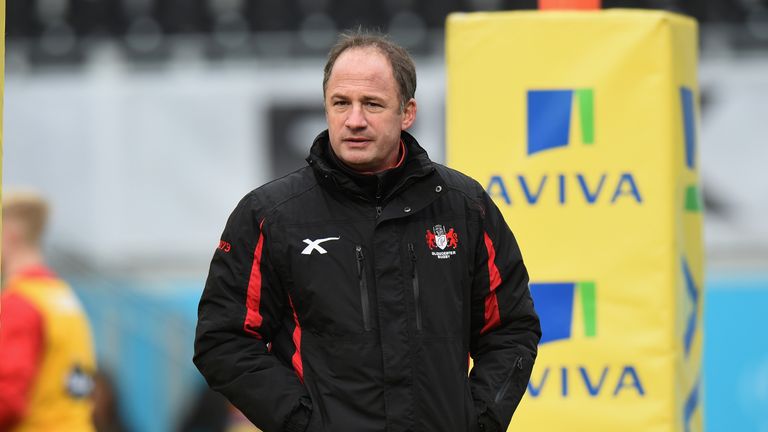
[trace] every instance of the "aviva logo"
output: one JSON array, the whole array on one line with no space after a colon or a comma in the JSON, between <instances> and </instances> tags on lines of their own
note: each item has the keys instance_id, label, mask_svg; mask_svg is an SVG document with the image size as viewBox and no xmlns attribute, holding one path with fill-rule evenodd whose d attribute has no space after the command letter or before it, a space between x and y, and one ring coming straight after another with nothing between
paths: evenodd
<instances>
[{"instance_id":1,"label":"aviva logo","mask_svg":"<svg viewBox=\"0 0 768 432\"><path fill-rule=\"evenodd\" d=\"M608 364L586 358L577 363L549 364L538 361L527 387L531 398L568 398L573 396L595 398L644 397L646 393L638 368L630 363ZM596 285L593 281L578 282L529 283L536 310L540 318L542 333L540 344L569 340L574 342L580 338L597 338L596 297Z\"/></svg>"},{"instance_id":2,"label":"aviva logo","mask_svg":"<svg viewBox=\"0 0 768 432\"><path fill-rule=\"evenodd\" d=\"M572 205L621 205L627 202L631 204L643 204L643 196L636 178L631 170L608 170L595 166L587 170L582 169L563 171L556 170L531 172L492 173L486 183L486 191L498 204L535 206L540 204L565 206ZM595 142L593 89L549 89L545 90L527 90L527 155L531 155L577 143L592 146ZM580 165L571 163L562 167Z\"/></svg>"},{"instance_id":3,"label":"aviva logo","mask_svg":"<svg viewBox=\"0 0 768 432\"><path fill-rule=\"evenodd\" d=\"M689 88L681 85L680 90L681 109L682 114L684 137L684 150L686 166L688 170L693 171L696 169L695 163L696 155L696 131L694 103L694 92ZM696 184L691 184L686 187L684 208L687 212L700 212L702 209L700 192Z\"/></svg>"},{"instance_id":4,"label":"aviva logo","mask_svg":"<svg viewBox=\"0 0 768 432\"><path fill-rule=\"evenodd\" d=\"M572 124L580 129L580 139L583 144L590 145L594 143L594 124L593 89L551 89L549 90L529 90L527 96L528 120L528 144L527 151L528 155L560 147L566 147L572 139ZM574 121L573 111L578 112L578 121ZM576 132L573 137L579 136Z\"/></svg>"},{"instance_id":5,"label":"aviva logo","mask_svg":"<svg viewBox=\"0 0 768 432\"><path fill-rule=\"evenodd\" d=\"M586 337L596 337L596 287L594 282L557 282L555 283L533 283L529 285L536 309L541 321L542 333L541 344L572 338L575 334ZM580 318L581 324L574 325L576 317ZM575 306L577 302L581 305L577 310Z\"/></svg>"}]
</instances>

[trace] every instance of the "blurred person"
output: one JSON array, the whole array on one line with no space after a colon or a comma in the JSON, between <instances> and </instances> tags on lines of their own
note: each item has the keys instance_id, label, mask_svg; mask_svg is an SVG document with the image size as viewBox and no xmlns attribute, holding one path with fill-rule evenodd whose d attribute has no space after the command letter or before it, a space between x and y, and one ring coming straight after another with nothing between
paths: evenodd
<instances>
[{"instance_id":1,"label":"blurred person","mask_svg":"<svg viewBox=\"0 0 768 432\"><path fill-rule=\"evenodd\" d=\"M264 432L327 431L505 431L525 391L536 355L541 330L528 288L528 276L516 241L499 211L480 184L465 175L431 161L413 136L406 132L417 116L415 67L408 53L384 36L359 31L342 35L330 52L322 84L328 129L316 136L307 159L308 166L252 191L241 200L228 220L213 260L199 307L194 361L212 388L224 395ZM470 354L475 364L468 376Z\"/></svg>"},{"instance_id":2,"label":"blurred person","mask_svg":"<svg viewBox=\"0 0 768 432\"><path fill-rule=\"evenodd\" d=\"M261 432L250 423L244 415L231 404L225 397L206 386L195 396L191 407L185 413L179 426L176 430L180 432Z\"/></svg>"},{"instance_id":3,"label":"blurred person","mask_svg":"<svg viewBox=\"0 0 768 432\"><path fill-rule=\"evenodd\" d=\"M91 419L93 380L95 365L93 346L88 322L79 301L70 287L45 265L41 248L41 241L48 214L47 202L35 192L4 191L2 202L2 247L1 254L2 286L0 318L0 431L65 431L69 432L92 431Z\"/></svg>"},{"instance_id":4,"label":"blurred person","mask_svg":"<svg viewBox=\"0 0 768 432\"><path fill-rule=\"evenodd\" d=\"M96 372L94 379L92 420L95 427L96 432L128 432L129 430L124 423L120 411L118 393L111 374L102 369Z\"/></svg>"},{"instance_id":5,"label":"blurred person","mask_svg":"<svg viewBox=\"0 0 768 432\"><path fill-rule=\"evenodd\" d=\"M226 398L207 387L200 390L194 397L190 407L186 409L179 425L176 429L177 432L226 432L229 414L228 409L229 404Z\"/></svg>"}]
</instances>

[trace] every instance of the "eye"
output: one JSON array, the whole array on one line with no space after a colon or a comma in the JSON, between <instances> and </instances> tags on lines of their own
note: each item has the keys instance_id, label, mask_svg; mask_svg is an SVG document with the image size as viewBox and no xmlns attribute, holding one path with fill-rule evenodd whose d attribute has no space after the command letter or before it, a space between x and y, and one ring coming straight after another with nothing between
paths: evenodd
<instances>
[{"instance_id":1,"label":"eye","mask_svg":"<svg viewBox=\"0 0 768 432\"><path fill-rule=\"evenodd\" d=\"M332 104L334 106L339 106L339 107L348 105L348 102L343 100L335 100L337 101L333 101Z\"/></svg>"}]
</instances>

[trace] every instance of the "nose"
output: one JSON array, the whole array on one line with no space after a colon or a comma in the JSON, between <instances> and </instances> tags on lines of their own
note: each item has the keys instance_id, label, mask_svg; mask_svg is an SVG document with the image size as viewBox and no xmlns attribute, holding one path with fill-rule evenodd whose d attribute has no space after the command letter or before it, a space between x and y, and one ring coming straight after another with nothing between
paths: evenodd
<instances>
[{"instance_id":1,"label":"nose","mask_svg":"<svg viewBox=\"0 0 768 432\"><path fill-rule=\"evenodd\" d=\"M350 129L361 129L367 127L367 122L365 117L365 113L361 104L353 104L350 110L345 122L345 126Z\"/></svg>"}]
</instances>

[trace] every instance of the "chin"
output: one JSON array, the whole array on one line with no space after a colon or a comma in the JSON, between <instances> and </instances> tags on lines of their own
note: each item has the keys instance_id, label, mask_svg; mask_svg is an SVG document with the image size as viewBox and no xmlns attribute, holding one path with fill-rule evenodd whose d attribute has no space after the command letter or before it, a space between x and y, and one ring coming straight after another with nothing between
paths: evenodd
<instances>
[{"instance_id":1,"label":"chin","mask_svg":"<svg viewBox=\"0 0 768 432\"><path fill-rule=\"evenodd\" d=\"M372 164L371 158L366 155L356 151L346 151L339 155L341 160L346 164L352 167L356 168L360 167L361 169L366 167Z\"/></svg>"}]
</instances>

